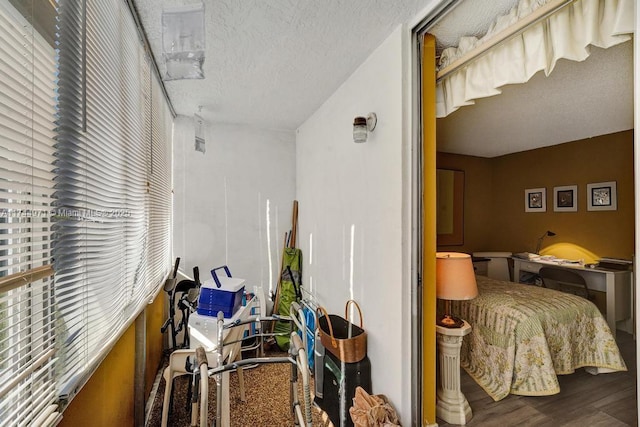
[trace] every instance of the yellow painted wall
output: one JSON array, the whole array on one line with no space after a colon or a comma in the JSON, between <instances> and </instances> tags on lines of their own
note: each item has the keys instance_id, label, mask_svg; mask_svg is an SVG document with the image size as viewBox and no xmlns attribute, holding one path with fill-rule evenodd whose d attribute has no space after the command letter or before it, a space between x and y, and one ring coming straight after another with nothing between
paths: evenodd
<instances>
[{"instance_id":1,"label":"yellow painted wall","mask_svg":"<svg viewBox=\"0 0 640 427\"><path fill-rule=\"evenodd\" d=\"M543 245L547 253L568 258L585 258L586 262L592 261L588 252L567 251L560 246L567 244L584 249L596 257L607 256L631 258L634 246L633 134L632 130L489 159L439 153L438 166L465 170L465 246L450 249L468 252L490 250L502 250L514 252L534 251L537 240L546 230L553 230L558 235L545 238ZM617 181L618 209L614 211L587 211L587 183ZM553 212L553 186L578 185L578 212ZM524 209L524 189L545 187L547 194L547 210L543 213L526 213Z\"/></svg>"},{"instance_id":2,"label":"yellow painted wall","mask_svg":"<svg viewBox=\"0 0 640 427\"><path fill-rule=\"evenodd\" d=\"M63 419L60 425L62 427L90 426L95 427L132 426L134 417L133 397L134 383L133 379L134 367L135 329L132 324L127 330L88 382L63 413Z\"/></svg>"},{"instance_id":3,"label":"yellow painted wall","mask_svg":"<svg viewBox=\"0 0 640 427\"><path fill-rule=\"evenodd\" d=\"M122 336L97 370L63 413L63 419L59 426L64 427L90 426L95 427L134 426L134 381L135 359L135 322L127 330ZM163 321L163 314L164 294L160 294L152 304L148 306L146 315L147 325L147 373L145 381L145 402L149 393L162 356L162 335L159 331Z\"/></svg>"},{"instance_id":4,"label":"yellow painted wall","mask_svg":"<svg viewBox=\"0 0 640 427\"><path fill-rule=\"evenodd\" d=\"M156 375L162 362L162 355L164 347L164 340L160 330L164 322L166 315L164 309L166 303L166 293L162 291L146 309L146 327L147 335L146 358L145 395L149 396Z\"/></svg>"}]
</instances>

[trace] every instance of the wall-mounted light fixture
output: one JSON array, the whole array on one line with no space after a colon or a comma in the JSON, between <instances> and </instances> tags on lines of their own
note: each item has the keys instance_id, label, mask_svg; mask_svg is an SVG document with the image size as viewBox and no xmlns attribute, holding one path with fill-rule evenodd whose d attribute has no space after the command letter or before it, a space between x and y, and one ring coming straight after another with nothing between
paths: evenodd
<instances>
[{"instance_id":1,"label":"wall-mounted light fixture","mask_svg":"<svg viewBox=\"0 0 640 427\"><path fill-rule=\"evenodd\" d=\"M362 143L367 141L367 136L368 132L372 132L375 128L377 123L377 117L375 113L368 113L370 114L366 117L359 116L354 118L353 129L353 136L354 142L358 143Z\"/></svg>"}]
</instances>

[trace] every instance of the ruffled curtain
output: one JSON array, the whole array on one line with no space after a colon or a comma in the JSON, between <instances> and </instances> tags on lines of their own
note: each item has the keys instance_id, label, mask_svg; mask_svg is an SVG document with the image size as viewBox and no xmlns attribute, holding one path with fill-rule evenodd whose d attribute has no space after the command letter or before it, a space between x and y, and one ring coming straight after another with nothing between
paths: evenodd
<instances>
[{"instance_id":1,"label":"ruffled curtain","mask_svg":"<svg viewBox=\"0 0 640 427\"><path fill-rule=\"evenodd\" d=\"M547 76L552 72L557 61L562 58L577 61L584 61L590 55L590 45L607 48L630 40L634 27L634 0L578 0L564 7L547 19L533 25L520 34L491 49L485 54L442 79L437 85L437 117L445 117L462 106L474 104L474 99L501 94L500 87L508 84L525 83L538 71L543 70ZM552 0L523 0L506 15L498 17L486 35L480 39L473 37L462 37L457 48L447 48L442 52L438 67L442 69L498 33Z\"/></svg>"}]
</instances>

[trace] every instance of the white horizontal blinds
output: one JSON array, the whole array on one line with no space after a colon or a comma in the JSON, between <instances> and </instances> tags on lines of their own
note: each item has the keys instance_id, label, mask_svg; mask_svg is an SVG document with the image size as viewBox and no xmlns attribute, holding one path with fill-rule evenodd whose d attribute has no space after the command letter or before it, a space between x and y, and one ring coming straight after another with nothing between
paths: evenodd
<instances>
[{"instance_id":1,"label":"white horizontal blinds","mask_svg":"<svg viewBox=\"0 0 640 427\"><path fill-rule=\"evenodd\" d=\"M149 160L149 145L145 94L149 86L144 84L143 75L148 73L145 55L139 40L135 24L125 1L113 0L113 6L117 6L117 21L110 28L114 32L103 40L103 45L108 44L111 38L117 35L121 38L118 43L112 43L114 57L120 58L120 66L112 71L120 73L119 97L102 106L96 105L88 111L95 111L96 119L100 119L105 109L114 108L115 113L112 122L105 122L105 127L118 122L122 128L119 144L121 154L113 159L121 170L122 185L126 189L120 205L124 209L125 243L126 252L122 260L126 267L122 291L127 298L122 301L125 305L125 320L129 319L146 295L146 287L148 280L147 258L148 218L147 172ZM103 57L104 48L92 53L96 56L93 60L89 57L90 70L95 69L96 83L104 81L104 67L99 64L110 59ZM106 14L109 2L93 1L89 3L101 21ZM115 136L105 135L110 141ZM93 121L91 113L88 120ZM90 74L88 81L92 81ZM104 95L109 95L105 90Z\"/></svg>"},{"instance_id":2,"label":"white horizontal blinds","mask_svg":"<svg viewBox=\"0 0 640 427\"><path fill-rule=\"evenodd\" d=\"M144 185L146 200L144 213L145 229L146 231L144 243L144 258L145 262L140 265L140 270L139 274L144 277L144 286L140 288L136 295L136 305L146 304L147 300L147 296L148 292L146 286L150 284L151 278L151 260L149 253L148 245L150 240L150 228L151 226L149 212L150 203L149 190L149 176L151 169L151 153L152 149L151 144L152 122L151 87L151 77L150 58L140 49L139 67L137 71L142 91L140 99L141 104L140 109L142 113L142 129L143 135L141 140L144 144L145 168L145 180Z\"/></svg>"},{"instance_id":3,"label":"white horizontal blinds","mask_svg":"<svg viewBox=\"0 0 640 427\"><path fill-rule=\"evenodd\" d=\"M62 361L60 379L62 397L74 394L77 384L82 382L147 300L150 289L162 285L155 270L170 269L170 260L166 260L164 266L155 263L149 247L151 223L156 218L150 214L150 185L153 115L149 65L127 4L120 0L88 0L84 2L61 0L59 45L60 89L59 106L61 121L58 137L56 171L57 207L67 215L57 216L55 242L56 293L59 305L64 342L60 356Z\"/></svg>"},{"instance_id":4,"label":"white horizontal blinds","mask_svg":"<svg viewBox=\"0 0 640 427\"><path fill-rule=\"evenodd\" d=\"M152 143L151 158L152 164L150 172L150 220L149 245L151 280L152 288L148 291L153 292L153 286L162 281L166 276L171 265L170 238L171 213L172 209L171 200L171 145L173 129L172 117L157 80L153 78L151 95L152 101Z\"/></svg>"},{"instance_id":5,"label":"white horizontal blinds","mask_svg":"<svg viewBox=\"0 0 640 427\"><path fill-rule=\"evenodd\" d=\"M104 346L128 320L129 308L139 278L136 269L142 261L143 244L145 237L145 161L140 104L141 90L137 72L138 65L137 44L132 19L123 19L124 2L115 0L86 2L86 102L60 103L61 116L69 120L70 132L61 132L59 148L66 161L58 170L60 208L70 214L58 222L55 256L59 299L66 337L64 349L65 361L61 381L63 389L78 374L82 375L96 357L102 353ZM62 39L60 44L61 52L60 86L82 97L82 87L76 87L76 81L82 82L82 41L65 45ZM81 8L82 2L64 2L70 17L78 20L67 24L82 25L83 10L70 10L75 6ZM63 61L70 61L68 68L63 68ZM81 37L82 31L70 31ZM87 131L82 133L83 120Z\"/></svg>"},{"instance_id":6,"label":"white horizontal blinds","mask_svg":"<svg viewBox=\"0 0 640 427\"><path fill-rule=\"evenodd\" d=\"M52 215L55 101L55 56L53 48L34 30L30 14L26 20L7 0L0 3L0 278L49 264L51 260L51 219ZM29 425L37 418L44 422L56 416L56 398L54 362L55 346L55 298L52 277L48 277L9 290L0 288L0 423L4 426ZM33 11L33 5L23 1L22 7L26 11Z\"/></svg>"},{"instance_id":7,"label":"white horizontal blinds","mask_svg":"<svg viewBox=\"0 0 640 427\"><path fill-rule=\"evenodd\" d=\"M85 250L83 243L87 234L86 225L77 215L87 209L86 196L86 181L87 147L82 130L84 117L83 112L84 101L83 94L83 14L82 1L59 0L59 30L55 37L59 47L58 57L59 81L59 125L56 146L56 178L56 210L61 214L56 216L54 242L56 297L59 318L58 343L58 388L73 387L71 379L85 371L88 358L85 351L87 314L80 309L89 298L88 288L81 285L86 282L87 267L81 255Z\"/></svg>"}]
</instances>

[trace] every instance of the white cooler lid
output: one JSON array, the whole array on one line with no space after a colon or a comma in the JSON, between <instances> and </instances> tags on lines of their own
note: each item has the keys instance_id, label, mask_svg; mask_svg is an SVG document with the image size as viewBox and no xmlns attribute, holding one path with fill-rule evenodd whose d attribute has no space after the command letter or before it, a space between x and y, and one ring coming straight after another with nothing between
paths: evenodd
<instances>
[{"instance_id":1,"label":"white cooler lid","mask_svg":"<svg viewBox=\"0 0 640 427\"><path fill-rule=\"evenodd\" d=\"M202 285L203 288L215 289L227 291L231 292L235 292L244 287L245 279L234 278L230 277L222 276L217 276L222 286L218 288L213 278L207 279Z\"/></svg>"}]
</instances>

